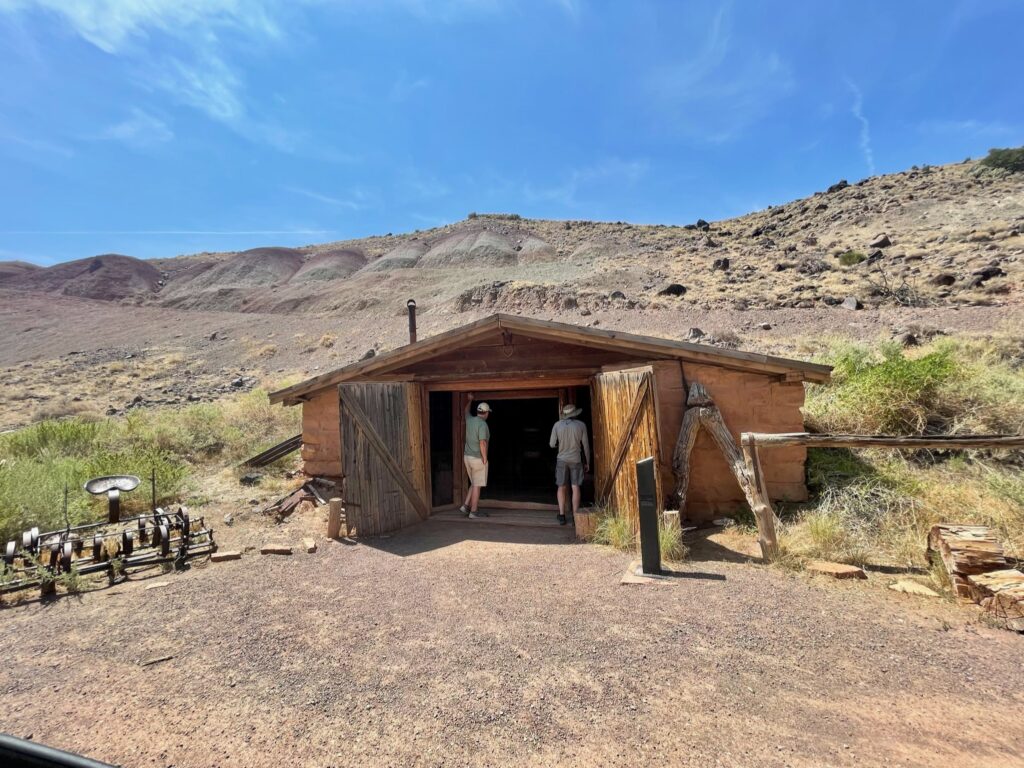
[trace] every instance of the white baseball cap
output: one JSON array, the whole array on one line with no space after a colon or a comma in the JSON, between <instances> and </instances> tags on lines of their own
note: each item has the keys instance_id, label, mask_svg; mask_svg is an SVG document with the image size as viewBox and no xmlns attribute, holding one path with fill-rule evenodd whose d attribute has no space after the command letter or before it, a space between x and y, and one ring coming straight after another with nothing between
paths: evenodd
<instances>
[{"instance_id":1,"label":"white baseball cap","mask_svg":"<svg viewBox=\"0 0 1024 768\"><path fill-rule=\"evenodd\" d=\"M486 402L482 402L477 405L477 412L485 412L489 413L492 409Z\"/></svg>"}]
</instances>

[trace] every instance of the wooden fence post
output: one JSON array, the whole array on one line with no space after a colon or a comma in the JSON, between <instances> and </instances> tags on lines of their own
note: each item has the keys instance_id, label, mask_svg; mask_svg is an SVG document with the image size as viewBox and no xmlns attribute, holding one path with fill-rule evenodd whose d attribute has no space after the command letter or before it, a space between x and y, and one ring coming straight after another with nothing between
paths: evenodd
<instances>
[{"instance_id":1,"label":"wooden fence post","mask_svg":"<svg viewBox=\"0 0 1024 768\"><path fill-rule=\"evenodd\" d=\"M327 533L327 538L332 539L339 538L341 531L341 522L343 514L343 502L341 498L331 498L329 501L329 515Z\"/></svg>"},{"instance_id":2,"label":"wooden fence post","mask_svg":"<svg viewBox=\"0 0 1024 768\"><path fill-rule=\"evenodd\" d=\"M751 478L754 500L751 506L755 516L763 559L770 562L778 559L780 552L776 527L776 516L771 503L756 443L751 435L745 433L741 438L742 451L748 474Z\"/></svg>"}]
</instances>

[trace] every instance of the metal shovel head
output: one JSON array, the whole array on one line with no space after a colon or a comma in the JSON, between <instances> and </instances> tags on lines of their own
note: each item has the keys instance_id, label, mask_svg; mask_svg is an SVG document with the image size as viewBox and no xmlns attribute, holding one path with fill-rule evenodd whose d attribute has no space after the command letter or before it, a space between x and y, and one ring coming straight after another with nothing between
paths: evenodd
<instances>
[{"instance_id":1,"label":"metal shovel head","mask_svg":"<svg viewBox=\"0 0 1024 768\"><path fill-rule=\"evenodd\" d=\"M104 494L115 489L120 491L127 492L134 490L140 483L140 477L129 475L116 475L114 476L106 476L94 478L86 482L83 486L85 490L91 494L96 495Z\"/></svg>"}]
</instances>

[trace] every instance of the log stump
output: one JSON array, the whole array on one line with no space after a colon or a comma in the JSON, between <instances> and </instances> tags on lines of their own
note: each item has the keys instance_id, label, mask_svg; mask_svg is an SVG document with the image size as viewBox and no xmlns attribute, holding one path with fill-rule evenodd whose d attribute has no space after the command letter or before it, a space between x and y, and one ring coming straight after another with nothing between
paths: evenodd
<instances>
[{"instance_id":1,"label":"log stump","mask_svg":"<svg viewBox=\"0 0 1024 768\"><path fill-rule=\"evenodd\" d=\"M1002 546L988 526L941 524L932 527L928 539L928 556L930 561L935 553L939 556L948 574L956 596L963 599L973 600L968 576L1006 569L1007 565Z\"/></svg>"}]
</instances>

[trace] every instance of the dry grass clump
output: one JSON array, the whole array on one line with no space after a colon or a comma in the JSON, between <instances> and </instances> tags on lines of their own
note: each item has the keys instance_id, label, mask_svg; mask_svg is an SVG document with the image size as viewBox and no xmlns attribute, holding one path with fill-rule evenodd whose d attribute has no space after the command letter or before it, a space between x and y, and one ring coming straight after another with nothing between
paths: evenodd
<instances>
[{"instance_id":1,"label":"dry grass clump","mask_svg":"<svg viewBox=\"0 0 1024 768\"><path fill-rule=\"evenodd\" d=\"M332 348L335 344L337 340L337 336L335 334L325 333L320 338L317 344L320 347L326 349Z\"/></svg>"},{"instance_id":2,"label":"dry grass clump","mask_svg":"<svg viewBox=\"0 0 1024 768\"><path fill-rule=\"evenodd\" d=\"M635 552L639 544L639 532L625 516L615 514L613 510L597 510L599 518L593 539L594 543L606 545L623 551ZM659 525L659 544L663 560L679 562L685 559L689 548L683 543L682 530L677 522L666 523L662 521Z\"/></svg>"}]
</instances>

